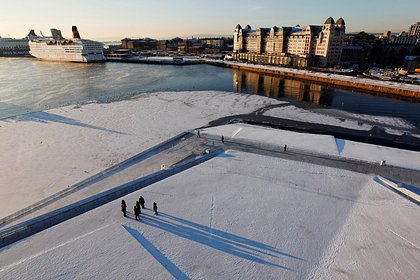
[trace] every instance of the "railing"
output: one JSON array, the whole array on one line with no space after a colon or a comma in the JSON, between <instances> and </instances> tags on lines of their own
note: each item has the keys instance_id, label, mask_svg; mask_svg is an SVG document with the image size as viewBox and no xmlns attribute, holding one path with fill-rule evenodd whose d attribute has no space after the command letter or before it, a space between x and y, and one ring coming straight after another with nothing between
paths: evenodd
<instances>
[{"instance_id":1,"label":"railing","mask_svg":"<svg viewBox=\"0 0 420 280\"><path fill-rule=\"evenodd\" d=\"M154 173L133 181L93 196L64 207L53 211L32 219L11 227L7 229L0 231L0 248L48 228L62 222L105 204L164 179L181 172L192 167L208 160L218 155L224 151L221 150L215 150L201 155L163 170L158 171Z\"/></svg>"},{"instance_id":2,"label":"railing","mask_svg":"<svg viewBox=\"0 0 420 280\"><path fill-rule=\"evenodd\" d=\"M171 144L185 137L190 137L194 135L192 133L187 131L177 135L130 158L121 162L102 171L86 179L52 195L40 201L1 219L0 220L0 228L10 223L17 218L21 217L26 215L51 203L57 199L68 195L80 189L85 187L90 184L99 179L110 175L117 170L137 160L142 160L146 159L157 152L162 150Z\"/></svg>"}]
</instances>

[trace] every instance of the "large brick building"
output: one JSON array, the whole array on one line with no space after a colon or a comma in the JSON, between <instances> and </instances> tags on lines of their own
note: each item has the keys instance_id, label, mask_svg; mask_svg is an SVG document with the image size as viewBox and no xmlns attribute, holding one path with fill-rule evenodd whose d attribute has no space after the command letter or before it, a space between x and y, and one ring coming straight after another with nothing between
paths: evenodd
<instances>
[{"instance_id":1,"label":"large brick building","mask_svg":"<svg viewBox=\"0 0 420 280\"><path fill-rule=\"evenodd\" d=\"M310 25L306 27L284 27L260 28L253 30L248 24L244 29L238 24L235 29L234 34L234 38L233 59L244 61L266 64L300 66L305 67L309 66L332 67L339 65L342 51L345 32L345 23L342 18L338 19L336 23L330 16L322 26Z\"/></svg>"}]
</instances>

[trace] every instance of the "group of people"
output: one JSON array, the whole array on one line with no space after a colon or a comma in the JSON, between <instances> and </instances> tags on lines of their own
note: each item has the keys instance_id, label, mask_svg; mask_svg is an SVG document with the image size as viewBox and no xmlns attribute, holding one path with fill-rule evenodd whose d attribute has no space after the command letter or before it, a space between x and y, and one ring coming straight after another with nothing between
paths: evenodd
<instances>
[{"instance_id":1,"label":"group of people","mask_svg":"<svg viewBox=\"0 0 420 280\"><path fill-rule=\"evenodd\" d=\"M145 207L145 200L141 195L138 201L137 200L133 209L135 217L136 220L140 220L141 209L144 209ZM125 201L123 200L122 199L121 206L121 211L123 212L123 216L126 217L127 217L127 205ZM155 202L153 202L153 209L156 215L158 215L158 213L157 208L158 210L157 203Z\"/></svg>"}]
</instances>

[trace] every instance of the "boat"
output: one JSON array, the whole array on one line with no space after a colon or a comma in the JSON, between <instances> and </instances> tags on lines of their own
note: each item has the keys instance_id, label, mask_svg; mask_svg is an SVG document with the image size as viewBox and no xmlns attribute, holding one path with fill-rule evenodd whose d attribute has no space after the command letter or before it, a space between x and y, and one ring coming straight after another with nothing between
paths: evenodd
<instances>
[{"instance_id":1,"label":"boat","mask_svg":"<svg viewBox=\"0 0 420 280\"><path fill-rule=\"evenodd\" d=\"M103 52L103 43L81 38L76 26L72 26L73 38L71 39L67 39L63 38L61 31L55 28L51 29L51 37L42 36L37 36L32 29L28 36L29 40L30 53L32 56L42 60L70 62L92 62L105 61L106 59Z\"/></svg>"},{"instance_id":2,"label":"boat","mask_svg":"<svg viewBox=\"0 0 420 280\"><path fill-rule=\"evenodd\" d=\"M28 40L27 38L19 39L9 38L5 38L0 36L0 56L29 56L29 47Z\"/></svg>"}]
</instances>

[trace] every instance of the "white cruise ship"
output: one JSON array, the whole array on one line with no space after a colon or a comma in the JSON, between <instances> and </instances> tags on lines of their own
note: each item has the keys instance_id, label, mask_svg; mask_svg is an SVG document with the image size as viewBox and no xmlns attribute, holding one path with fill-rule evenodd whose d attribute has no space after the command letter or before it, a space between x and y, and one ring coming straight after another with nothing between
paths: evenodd
<instances>
[{"instance_id":1,"label":"white cruise ship","mask_svg":"<svg viewBox=\"0 0 420 280\"><path fill-rule=\"evenodd\" d=\"M35 57L44 60L58 61L75 62L88 62L105 61L106 59L103 53L103 44L91 40L81 39L76 26L72 26L73 35L73 39L66 39L62 37L60 30L55 29L51 29L52 37L36 36L34 32L29 33L29 40L30 54Z\"/></svg>"}]
</instances>

